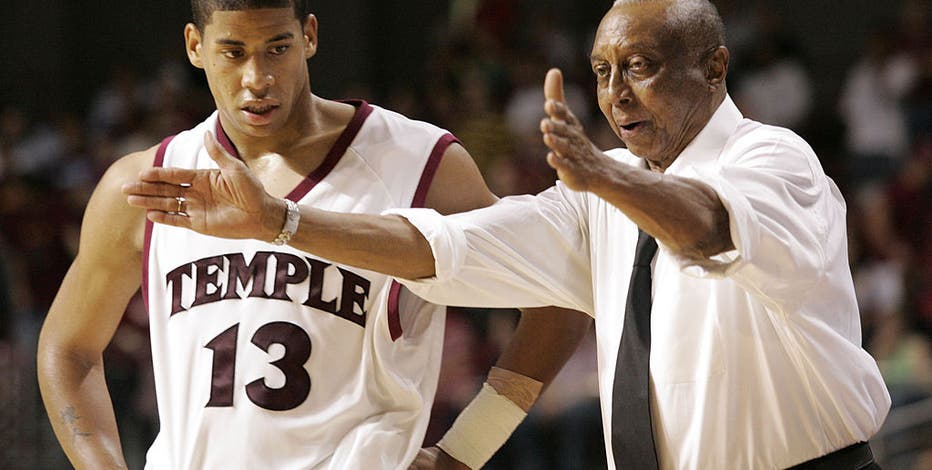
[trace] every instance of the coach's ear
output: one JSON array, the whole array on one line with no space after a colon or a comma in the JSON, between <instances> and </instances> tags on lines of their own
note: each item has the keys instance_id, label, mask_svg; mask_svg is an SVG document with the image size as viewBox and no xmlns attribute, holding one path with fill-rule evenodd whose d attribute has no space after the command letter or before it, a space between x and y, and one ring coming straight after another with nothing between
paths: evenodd
<instances>
[{"instance_id":1,"label":"coach's ear","mask_svg":"<svg viewBox=\"0 0 932 470\"><path fill-rule=\"evenodd\" d=\"M188 23L185 27L184 31L184 35L187 55L191 64L196 67L203 69L203 60L201 56L201 51L202 41L201 34L196 25L192 23Z\"/></svg>"}]
</instances>

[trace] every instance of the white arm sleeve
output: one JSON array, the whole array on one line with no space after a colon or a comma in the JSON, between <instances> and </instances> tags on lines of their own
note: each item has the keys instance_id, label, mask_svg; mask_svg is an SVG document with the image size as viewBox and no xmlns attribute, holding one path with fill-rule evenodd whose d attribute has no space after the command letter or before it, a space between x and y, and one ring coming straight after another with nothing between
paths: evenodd
<instances>
[{"instance_id":1,"label":"white arm sleeve","mask_svg":"<svg viewBox=\"0 0 932 470\"><path fill-rule=\"evenodd\" d=\"M414 293L431 302L450 305L482 307L533 307L553 305L593 313L589 251L581 196L559 184L535 196L515 196L502 199L490 207L445 217L430 209L393 209L384 213L403 216L419 230L429 242L436 261L436 277L417 280L399 280Z\"/></svg>"}]
</instances>

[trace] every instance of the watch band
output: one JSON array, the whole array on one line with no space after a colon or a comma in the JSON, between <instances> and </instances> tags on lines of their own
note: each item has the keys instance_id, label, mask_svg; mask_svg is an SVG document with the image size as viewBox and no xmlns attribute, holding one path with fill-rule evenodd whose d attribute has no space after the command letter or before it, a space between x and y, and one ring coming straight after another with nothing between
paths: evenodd
<instances>
[{"instance_id":1,"label":"watch band","mask_svg":"<svg viewBox=\"0 0 932 470\"><path fill-rule=\"evenodd\" d=\"M288 243L296 231L297 231L300 219L300 212L298 206L295 202L288 199L284 199L286 206L286 218L283 226L280 232L273 242L275 245L284 245Z\"/></svg>"}]
</instances>

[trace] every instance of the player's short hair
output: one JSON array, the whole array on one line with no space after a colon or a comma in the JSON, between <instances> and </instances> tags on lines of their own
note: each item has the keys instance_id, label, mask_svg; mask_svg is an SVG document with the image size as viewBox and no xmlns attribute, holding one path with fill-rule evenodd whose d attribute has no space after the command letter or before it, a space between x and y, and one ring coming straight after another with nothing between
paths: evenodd
<instances>
[{"instance_id":1,"label":"player's short hair","mask_svg":"<svg viewBox=\"0 0 932 470\"><path fill-rule=\"evenodd\" d=\"M193 21L199 30L203 31L204 26L208 24L214 11L235 11L266 8L278 8L293 7L295 18L302 22L308 11L308 0L191 0L191 8L193 16Z\"/></svg>"}]
</instances>

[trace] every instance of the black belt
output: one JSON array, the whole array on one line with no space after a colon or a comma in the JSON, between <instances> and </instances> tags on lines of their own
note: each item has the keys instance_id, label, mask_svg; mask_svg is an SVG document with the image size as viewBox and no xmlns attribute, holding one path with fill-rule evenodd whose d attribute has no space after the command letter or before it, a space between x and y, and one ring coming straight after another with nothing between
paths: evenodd
<instances>
[{"instance_id":1,"label":"black belt","mask_svg":"<svg viewBox=\"0 0 932 470\"><path fill-rule=\"evenodd\" d=\"M863 469L874 463L873 456L868 442L860 442L825 455L802 463L789 468L788 470L858 470Z\"/></svg>"}]
</instances>

